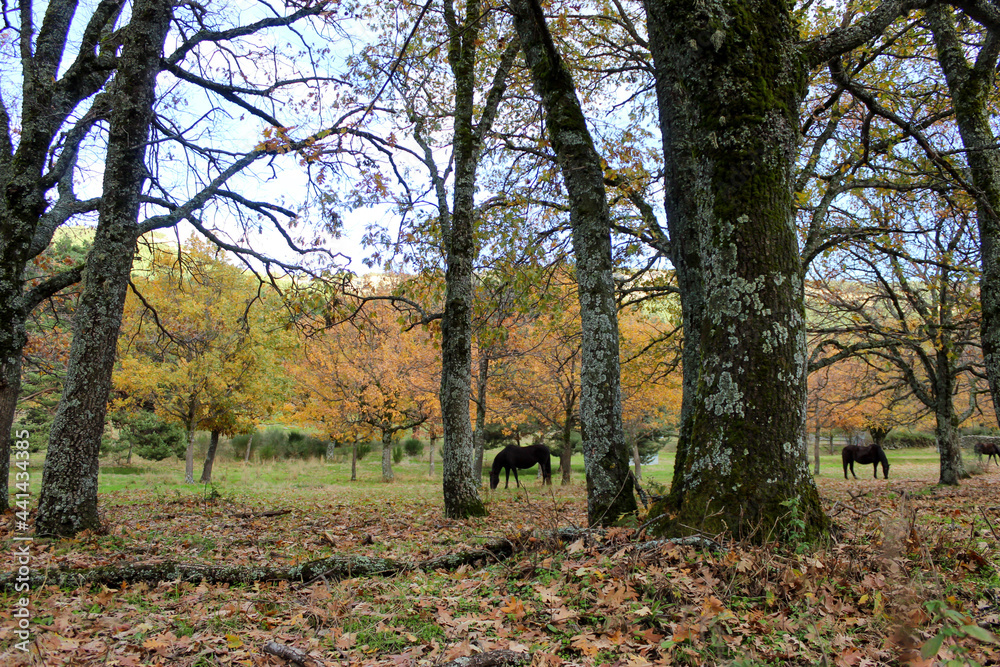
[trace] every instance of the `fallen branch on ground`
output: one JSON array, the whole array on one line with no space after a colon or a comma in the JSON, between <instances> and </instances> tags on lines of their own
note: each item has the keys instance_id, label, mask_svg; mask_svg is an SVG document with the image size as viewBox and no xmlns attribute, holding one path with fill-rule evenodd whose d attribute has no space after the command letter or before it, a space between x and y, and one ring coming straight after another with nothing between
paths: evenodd
<instances>
[{"instance_id":1,"label":"fallen branch on ground","mask_svg":"<svg viewBox=\"0 0 1000 667\"><path fill-rule=\"evenodd\" d=\"M115 588L123 584L156 584L169 581L239 585L275 581L294 582L300 588L318 581L337 581L354 577L387 576L413 571L432 572L438 570L453 571L464 565L472 565L478 562L498 562L510 558L527 541L517 538L494 538L475 548L414 562L367 556L334 556L285 567L271 567L264 565L216 565L168 561L100 566L92 568L33 570L25 576L15 571L0 575L0 591L10 591L18 584L26 583L33 589L54 585L64 589L98 585ZM565 528L540 534L543 539L554 539L566 544L582 539L588 547L619 549L622 545L599 545L601 531L575 528ZM632 543L639 551L648 551L667 544L689 545L714 551L725 551L718 542L698 535Z\"/></svg>"},{"instance_id":2,"label":"fallen branch on ground","mask_svg":"<svg viewBox=\"0 0 1000 667\"><path fill-rule=\"evenodd\" d=\"M206 582L235 585L267 581L283 581L311 583L318 580L340 580L355 577L397 574L414 570L431 571L440 569L451 570L483 559L494 561L509 558L514 552L513 544L508 539L500 538L489 541L477 549L439 556L415 563L385 558L362 556L334 556L284 568L252 565L208 565L167 561L77 569L58 568L32 571L27 576L27 582L32 589L53 585L63 588L77 588L83 586L103 585L113 588L125 583L142 583L154 584L166 581ZM12 590L16 583L24 583L26 579L15 571L0 576L0 590Z\"/></svg>"},{"instance_id":3,"label":"fallen branch on ground","mask_svg":"<svg viewBox=\"0 0 1000 667\"><path fill-rule=\"evenodd\" d=\"M461 657L444 664L440 667L514 667L529 664L531 660L530 654L518 653L508 650L496 650L465 657Z\"/></svg>"},{"instance_id":4,"label":"fallen branch on ground","mask_svg":"<svg viewBox=\"0 0 1000 667\"><path fill-rule=\"evenodd\" d=\"M243 512L234 514L231 516L238 518L260 518L280 516L291 513L292 509L286 509L282 510L276 510L257 513L253 512Z\"/></svg>"},{"instance_id":5,"label":"fallen branch on ground","mask_svg":"<svg viewBox=\"0 0 1000 667\"><path fill-rule=\"evenodd\" d=\"M264 653L274 655L289 662L298 667L309 667L311 663L317 667L326 667L323 662L315 658L309 656L297 649L271 641L266 643L262 649Z\"/></svg>"}]
</instances>

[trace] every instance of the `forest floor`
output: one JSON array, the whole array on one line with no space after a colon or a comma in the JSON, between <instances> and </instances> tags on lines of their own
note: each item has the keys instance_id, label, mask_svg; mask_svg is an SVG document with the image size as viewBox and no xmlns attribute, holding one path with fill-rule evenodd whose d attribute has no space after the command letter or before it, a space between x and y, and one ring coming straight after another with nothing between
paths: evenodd
<instances>
[{"instance_id":1,"label":"forest floor","mask_svg":"<svg viewBox=\"0 0 1000 667\"><path fill-rule=\"evenodd\" d=\"M846 481L829 472L816 480L825 506L839 528L828 543L782 548L727 542L716 552L668 543L651 544L630 528L568 538L556 530L587 525L584 485L544 488L529 473L527 490L503 489L487 494L489 517L463 521L444 519L439 482L420 474L401 475L394 484L308 483L308 468L292 466L284 485L272 468L258 467L267 483L216 488L133 485L101 492L105 529L74 540L32 540L30 569L88 568L174 561L188 564L286 567L336 555L417 564L506 538L514 548L510 556L486 556L460 566L320 580L304 585L282 580L240 584L180 580L71 588L43 585L24 593L0 592L0 665L295 665L263 650L269 642L297 650L307 665L436 665L501 649L523 654L535 665L1000 665L1000 647L994 634L1000 625L1000 468L968 464L977 474L957 488L938 487L933 457L909 459L890 453L892 480L871 479L868 465L857 470L861 479ZM8 516L0 533L0 574L15 570L17 542ZM18 601L29 596L30 652L17 648Z\"/></svg>"}]
</instances>

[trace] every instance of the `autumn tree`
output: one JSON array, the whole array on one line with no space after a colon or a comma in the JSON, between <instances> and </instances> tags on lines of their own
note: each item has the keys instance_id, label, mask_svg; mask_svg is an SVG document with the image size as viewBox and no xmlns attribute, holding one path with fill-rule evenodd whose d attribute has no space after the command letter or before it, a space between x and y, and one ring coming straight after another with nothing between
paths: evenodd
<instances>
[{"instance_id":1,"label":"autumn tree","mask_svg":"<svg viewBox=\"0 0 1000 667\"><path fill-rule=\"evenodd\" d=\"M982 315L982 342L985 366L994 405L1000 404L1000 153L997 136L991 123L991 105L995 103L997 61L1000 56L1000 29L995 24L987 30L969 30L968 21L958 22L952 8L942 4L929 7L925 19L933 37L938 62L944 75L955 116L955 120L965 151L963 155L971 181L965 187L976 203L976 216L981 249L980 299ZM960 31L961 22L968 29Z\"/></svg>"},{"instance_id":2,"label":"autumn tree","mask_svg":"<svg viewBox=\"0 0 1000 667\"><path fill-rule=\"evenodd\" d=\"M356 442L360 437L377 437L382 444L382 480L390 483L394 478L392 467L392 445L398 433L421 425L431 417L437 366L433 347L426 332L419 328L404 332L389 301L380 300L369 303L349 321L333 327L319 329L305 339L304 358L293 366L300 390L290 418L319 428L334 441ZM371 285L369 291L381 290L387 287Z\"/></svg>"},{"instance_id":3,"label":"autumn tree","mask_svg":"<svg viewBox=\"0 0 1000 667\"><path fill-rule=\"evenodd\" d=\"M564 305L540 315L530 326L512 334L515 346L526 352L503 376L499 386L506 402L514 408L514 417L523 416L532 418L557 434L562 486L571 484L571 459L574 448L572 434L580 428L579 420L581 335L579 327L578 301L572 284L556 284L550 287L556 294L556 300Z\"/></svg>"},{"instance_id":4,"label":"autumn tree","mask_svg":"<svg viewBox=\"0 0 1000 667\"><path fill-rule=\"evenodd\" d=\"M526 62L545 113L546 131L558 161L569 203L582 333L580 414L588 489L588 520L591 525L610 525L637 510L621 418L621 393L618 349L619 337L613 279L610 231L611 219L604 186L602 167L584 118L572 79L552 41L541 6L534 0L519 0L510 6Z\"/></svg>"},{"instance_id":5,"label":"autumn tree","mask_svg":"<svg viewBox=\"0 0 1000 667\"><path fill-rule=\"evenodd\" d=\"M822 299L827 321L840 317L839 330L852 339L862 341L861 354L881 371L886 384L861 393L886 397L896 403L912 395L935 419L935 430L940 459L940 483L954 485L966 475L957 438L957 427L976 411L980 390L977 386L979 351L979 312L976 288L978 256L974 225L968 211L957 202L923 193L912 199L906 193L888 194L873 199L868 215L874 219L883 214L908 218L912 233L907 240L885 238L883 248L870 243L847 248L830 260L838 268L836 281L815 294ZM956 407L956 398L963 394L969 402L966 406ZM870 418L868 426L893 426ZM830 347L850 349L850 343Z\"/></svg>"},{"instance_id":6,"label":"autumn tree","mask_svg":"<svg viewBox=\"0 0 1000 667\"><path fill-rule=\"evenodd\" d=\"M141 190L146 177L145 152L151 124L156 75L169 26L172 5L162 0L141 0L135 4L128 31L124 34L121 56L109 96L112 103L107 113L109 129L102 196L93 246L88 256L85 284L74 319L73 339L64 388L53 424L43 474L36 529L41 534L69 535L98 525L97 488L99 443L103 432L118 333L135 245Z\"/></svg>"},{"instance_id":7,"label":"autumn tree","mask_svg":"<svg viewBox=\"0 0 1000 667\"><path fill-rule=\"evenodd\" d=\"M201 481L210 481L211 467L219 436L246 432L276 411L289 387L279 360L286 355L292 342L275 314L275 295L256 290L254 279L216 255L206 243L193 238L178 253L156 247L148 267L141 268L132 280L133 290L126 304L120 344L120 363L115 375L115 388L126 406L152 406L160 417L184 427L186 433L185 482L194 483L194 440L197 430L209 430L212 438Z\"/></svg>"},{"instance_id":8,"label":"autumn tree","mask_svg":"<svg viewBox=\"0 0 1000 667\"><path fill-rule=\"evenodd\" d=\"M304 269L301 265L277 260L227 239L202 221L206 209L221 202L244 225L276 227L278 235L293 249L304 250L283 225L296 214L283 206L238 194L232 189L234 177L261 160L306 149L326 130L304 129L304 137L292 137L266 108L280 91L320 79L315 72L287 80L265 66L246 69L260 75L236 86L230 76L246 60L261 54L253 36L324 12L324 4L266 11L257 22L225 26L232 14L207 27L202 9L151 2L133 7L128 24L114 32L119 16L117 3L101 3L87 26L82 59L98 63L88 72L77 72L72 85L81 88L80 74L88 78L84 97L97 93L83 121L69 130L76 138L65 146L37 145L29 148L62 164L59 185L66 198L63 205L46 210L44 193L58 184L42 178L37 194L21 193L42 206L19 219L18 245L10 250L4 270L16 275L36 244L46 245L53 229L82 210L98 210L94 247L88 258L88 276L77 313L65 387L51 435L36 526L44 533L69 534L97 525L96 500L97 456L125 291L137 237L146 231L172 226L184 219L221 247L256 257L265 268ZM278 126L277 139L240 146L212 146L216 133L198 131L222 116L211 112L194 119L169 116L179 108L169 103L157 106L157 76L166 69L173 76L174 92L189 85L223 106L231 104L261 121ZM72 195L81 138L107 120L106 149L96 147L103 170L102 195L84 206ZM57 91L48 84L64 51L73 11L50 4L44 28L38 33L40 51L51 57L39 89L72 101L67 113L83 99ZM22 70L33 67L30 5L21 15ZM201 77L187 69L201 67L223 41L228 64ZM175 156L184 156L184 165L201 164L194 178L169 182L178 171L163 166ZM170 54L163 52L171 24L179 29ZM17 168L12 178L24 183L34 178ZM148 155L146 139L153 131L159 138ZM35 85L34 73L24 78L27 87ZM18 307L24 304L21 294L12 297ZM178 150L159 151L167 143ZM260 218L248 220L247 211Z\"/></svg>"},{"instance_id":9,"label":"autumn tree","mask_svg":"<svg viewBox=\"0 0 1000 667\"><path fill-rule=\"evenodd\" d=\"M679 419L682 396L680 367L681 335L678 318L669 302L661 300L653 303L642 303L622 309L618 314L621 330L622 406L624 427L630 446L637 479L641 480L641 454L639 445L641 440L656 440L674 429Z\"/></svg>"},{"instance_id":10,"label":"autumn tree","mask_svg":"<svg viewBox=\"0 0 1000 667\"><path fill-rule=\"evenodd\" d=\"M771 0L718 3L710 7L663 0L645 0L649 42L657 73L656 81L666 178L666 210L684 314L685 346L685 396L675 472L669 501L658 511L675 513L676 524L691 524L709 516L708 530L727 530L739 535L757 534L757 524L772 525L786 513L786 502L794 498L809 535L822 533L827 524L806 462L803 425L805 351L802 270L795 233L793 188L800 133L800 107L806 95L809 72L876 37L912 7L908 2L890 0L826 33L801 39L789 5ZM664 519L662 529L675 523Z\"/></svg>"}]
</instances>

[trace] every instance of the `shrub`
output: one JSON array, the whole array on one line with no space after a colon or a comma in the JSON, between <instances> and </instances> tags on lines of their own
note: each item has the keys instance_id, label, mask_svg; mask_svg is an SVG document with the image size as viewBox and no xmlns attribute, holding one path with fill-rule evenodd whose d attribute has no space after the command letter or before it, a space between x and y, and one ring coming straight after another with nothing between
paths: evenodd
<instances>
[{"instance_id":1,"label":"shrub","mask_svg":"<svg viewBox=\"0 0 1000 667\"><path fill-rule=\"evenodd\" d=\"M403 446L398 445L393 447L392 456L393 462L397 464L401 463L405 455Z\"/></svg>"},{"instance_id":2,"label":"shrub","mask_svg":"<svg viewBox=\"0 0 1000 667\"><path fill-rule=\"evenodd\" d=\"M894 430L887 435L884 444L885 449L919 448L934 447L936 444L936 440L933 434L918 431L900 430Z\"/></svg>"},{"instance_id":3,"label":"shrub","mask_svg":"<svg viewBox=\"0 0 1000 667\"><path fill-rule=\"evenodd\" d=\"M319 438L293 430L288 432L287 437L287 447L286 458L294 457L299 458L318 458L327 454L329 444L327 440Z\"/></svg>"},{"instance_id":4,"label":"shrub","mask_svg":"<svg viewBox=\"0 0 1000 667\"><path fill-rule=\"evenodd\" d=\"M287 458L288 446L288 438L283 428L271 426L262 431L257 431L255 435L253 450L256 454L257 458L261 460L275 460Z\"/></svg>"},{"instance_id":5,"label":"shrub","mask_svg":"<svg viewBox=\"0 0 1000 667\"><path fill-rule=\"evenodd\" d=\"M413 437L409 437L403 443L403 447L407 455L412 457L416 457L422 454L424 447L423 443L420 439Z\"/></svg>"},{"instance_id":6,"label":"shrub","mask_svg":"<svg viewBox=\"0 0 1000 667\"><path fill-rule=\"evenodd\" d=\"M180 457L184 455L186 447L186 433L183 427L174 422L166 422L153 412L145 411L136 412L117 412L112 417L112 421L120 430L119 440L120 446L113 449L122 449L129 446L136 455L148 460L159 461L172 456Z\"/></svg>"}]
</instances>

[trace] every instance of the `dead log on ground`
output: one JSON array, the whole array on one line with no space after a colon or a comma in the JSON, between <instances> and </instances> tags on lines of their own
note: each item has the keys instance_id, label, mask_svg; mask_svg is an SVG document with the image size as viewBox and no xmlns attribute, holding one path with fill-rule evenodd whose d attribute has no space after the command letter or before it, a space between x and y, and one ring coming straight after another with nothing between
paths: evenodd
<instances>
[{"instance_id":1,"label":"dead log on ground","mask_svg":"<svg viewBox=\"0 0 1000 667\"><path fill-rule=\"evenodd\" d=\"M426 571L451 570L483 560L494 562L508 558L515 552L511 541L501 538L492 540L475 549L436 557L416 563L392 559L366 556L334 556L287 567L277 567L246 565L214 565L183 563L172 561L102 566L91 568L34 570L24 575L15 571L0 575L0 591L12 591L16 584L28 583L32 590L51 585L71 589L86 586L103 585L114 589L123 583L134 584L139 583L156 584L167 581L206 582L217 584L243 585L267 581L311 582L319 580L336 581L355 577L386 576L416 570Z\"/></svg>"}]
</instances>

